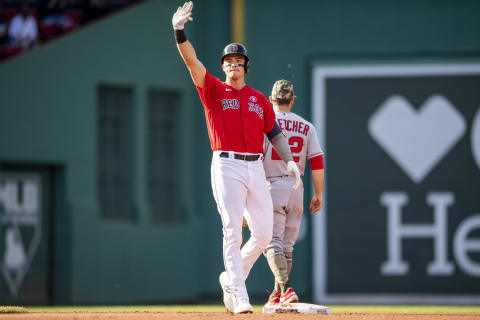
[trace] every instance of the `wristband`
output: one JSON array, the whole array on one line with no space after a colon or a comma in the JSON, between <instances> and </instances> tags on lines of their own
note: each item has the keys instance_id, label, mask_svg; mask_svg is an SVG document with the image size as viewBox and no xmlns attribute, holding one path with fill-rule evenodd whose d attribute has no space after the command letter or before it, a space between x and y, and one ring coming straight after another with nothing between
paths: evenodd
<instances>
[{"instance_id":1,"label":"wristband","mask_svg":"<svg viewBox=\"0 0 480 320\"><path fill-rule=\"evenodd\" d=\"M174 29L174 33L177 44L180 44L186 42L187 40L185 33L183 29L182 30Z\"/></svg>"}]
</instances>

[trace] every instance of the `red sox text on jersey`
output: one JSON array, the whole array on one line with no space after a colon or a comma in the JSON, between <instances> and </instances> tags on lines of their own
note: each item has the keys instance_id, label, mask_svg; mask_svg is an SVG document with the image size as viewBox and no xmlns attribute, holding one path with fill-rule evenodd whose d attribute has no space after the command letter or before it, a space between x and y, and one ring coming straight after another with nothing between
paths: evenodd
<instances>
[{"instance_id":1,"label":"red sox text on jersey","mask_svg":"<svg viewBox=\"0 0 480 320\"><path fill-rule=\"evenodd\" d=\"M220 150L259 154L263 154L263 145L264 133L270 132L274 126L275 118L275 114L270 104L263 94L247 85L238 91L206 72L204 88L196 87L204 108L211 145L213 151Z\"/></svg>"}]
</instances>

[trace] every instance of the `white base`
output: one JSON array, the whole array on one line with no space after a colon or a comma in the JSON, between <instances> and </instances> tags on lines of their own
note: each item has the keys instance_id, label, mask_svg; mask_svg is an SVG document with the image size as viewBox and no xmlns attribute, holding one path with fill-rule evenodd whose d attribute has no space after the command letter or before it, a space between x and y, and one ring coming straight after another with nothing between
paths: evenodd
<instances>
[{"instance_id":1,"label":"white base","mask_svg":"<svg viewBox=\"0 0 480 320\"><path fill-rule=\"evenodd\" d=\"M333 314L330 308L324 306L312 304L302 303L292 303L288 304L279 304L272 306L264 306L261 313L292 313L313 314Z\"/></svg>"}]
</instances>

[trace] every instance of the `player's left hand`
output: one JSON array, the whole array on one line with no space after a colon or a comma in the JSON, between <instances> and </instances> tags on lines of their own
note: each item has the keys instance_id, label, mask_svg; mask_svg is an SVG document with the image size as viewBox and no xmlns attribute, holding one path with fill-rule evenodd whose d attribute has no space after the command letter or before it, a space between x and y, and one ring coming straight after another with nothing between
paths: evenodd
<instances>
[{"instance_id":1,"label":"player's left hand","mask_svg":"<svg viewBox=\"0 0 480 320\"><path fill-rule=\"evenodd\" d=\"M310 208L311 212L312 215L318 212L322 207L323 206L322 195L315 194L312 199L310 205L309 210Z\"/></svg>"},{"instance_id":2,"label":"player's left hand","mask_svg":"<svg viewBox=\"0 0 480 320\"><path fill-rule=\"evenodd\" d=\"M174 29L177 30L183 30L186 23L193 20L193 18L191 18L193 6L193 1L188 1L190 2L185 2L183 6L178 8L172 18L172 24Z\"/></svg>"},{"instance_id":3,"label":"player's left hand","mask_svg":"<svg viewBox=\"0 0 480 320\"><path fill-rule=\"evenodd\" d=\"M287 164L287 168L288 172L289 172L295 176L296 180L296 182L293 188L293 189L297 190L301 183L301 175L299 170L297 166L294 161L290 160Z\"/></svg>"}]
</instances>

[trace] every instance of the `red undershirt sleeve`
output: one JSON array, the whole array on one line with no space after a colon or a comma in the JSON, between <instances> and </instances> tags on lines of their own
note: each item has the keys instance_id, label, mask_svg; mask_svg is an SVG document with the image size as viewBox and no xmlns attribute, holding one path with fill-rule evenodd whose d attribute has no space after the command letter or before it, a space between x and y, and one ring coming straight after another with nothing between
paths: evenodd
<instances>
[{"instance_id":1,"label":"red undershirt sleeve","mask_svg":"<svg viewBox=\"0 0 480 320\"><path fill-rule=\"evenodd\" d=\"M310 166L312 170L317 170L324 169L324 166L323 155L320 155L309 159Z\"/></svg>"}]
</instances>

